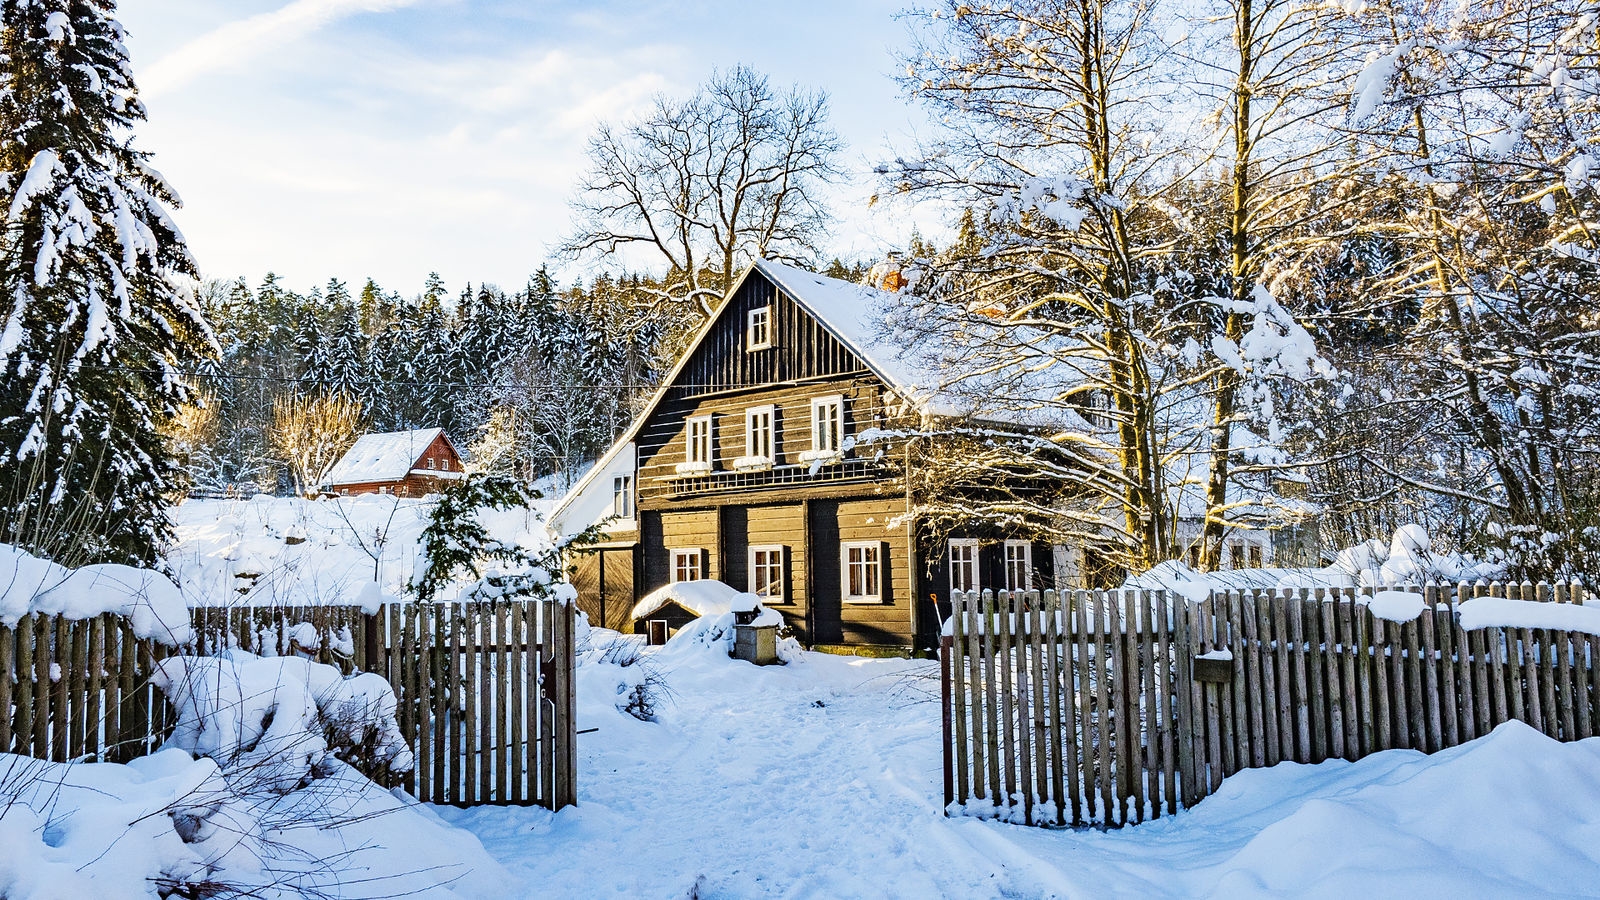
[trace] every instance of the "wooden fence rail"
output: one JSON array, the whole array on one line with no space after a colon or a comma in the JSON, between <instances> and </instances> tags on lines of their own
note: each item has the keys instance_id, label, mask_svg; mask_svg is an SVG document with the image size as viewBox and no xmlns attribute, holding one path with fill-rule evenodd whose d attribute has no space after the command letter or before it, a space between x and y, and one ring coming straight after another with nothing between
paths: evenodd
<instances>
[{"instance_id":1,"label":"wooden fence rail","mask_svg":"<svg viewBox=\"0 0 1600 900\"><path fill-rule=\"evenodd\" d=\"M1600 636L1550 629L1460 627L1458 607L1476 595L1581 604L1580 589L1563 585L1464 585L1454 588L1412 588L1422 612L1413 620L1394 621L1375 616L1370 598L1348 588L1216 593L1198 603L1161 591L955 594L941 652L947 809L1047 825L1136 823L1194 805L1239 770L1291 760L1311 763L1407 747L1431 753L1481 736L1515 718L1561 741L1594 736L1600 728L1600 682L1594 670Z\"/></svg>"},{"instance_id":2,"label":"wooden fence rail","mask_svg":"<svg viewBox=\"0 0 1600 900\"><path fill-rule=\"evenodd\" d=\"M195 640L179 650L136 638L125 621L109 615L83 620L26 615L13 627L0 626L0 713L0 750L58 761L123 761L152 751L174 725L171 708L148 681L155 662L173 652L209 655L236 648L263 656L301 655L354 672L382 674L396 691L398 721L417 762L400 783L423 801L456 805L539 805L557 809L575 803L574 614L571 605L545 600L503 600L453 604L394 603L368 615L355 607L260 607L198 608L192 611Z\"/></svg>"}]
</instances>

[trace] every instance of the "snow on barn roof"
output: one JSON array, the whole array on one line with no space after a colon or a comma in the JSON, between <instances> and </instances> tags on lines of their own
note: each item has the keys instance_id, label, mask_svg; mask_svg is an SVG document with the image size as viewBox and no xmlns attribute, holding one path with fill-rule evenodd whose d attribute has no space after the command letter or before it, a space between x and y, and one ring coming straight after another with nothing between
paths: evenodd
<instances>
[{"instance_id":1,"label":"snow on barn roof","mask_svg":"<svg viewBox=\"0 0 1600 900\"><path fill-rule=\"evenodd\" d=\"M420 456L442 432L441 427L388 433L367 434L360 437L323 479L323 486L359 484L403 480L414 467Z\"/></svg>"}]
</instances>

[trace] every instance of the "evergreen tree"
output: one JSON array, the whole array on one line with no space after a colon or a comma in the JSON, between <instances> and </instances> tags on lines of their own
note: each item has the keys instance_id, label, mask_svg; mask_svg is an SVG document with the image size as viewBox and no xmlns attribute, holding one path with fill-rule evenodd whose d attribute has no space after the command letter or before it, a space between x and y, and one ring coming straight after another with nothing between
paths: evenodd
<instances>
[{"instance_id":1,"label":"evergreen tree","mask_svg":"<svg viewBox=\"0 0 1600 900\"><path fill-rule=\"evenodd\" d=\"M108 0L0 0L0 209L6 210L0 257L0 305L5 313L0 348L0 486L6 497L0 539L58 557L148 562L168 531L164 497L179 487L176 468L161 429L186 399L180 372L213 350L209 328L188 287L197 267L165 207L178 205L174 192L128 139L128 130L146 116L133 82L123 34Z\"/></svg>"}]
</instances>

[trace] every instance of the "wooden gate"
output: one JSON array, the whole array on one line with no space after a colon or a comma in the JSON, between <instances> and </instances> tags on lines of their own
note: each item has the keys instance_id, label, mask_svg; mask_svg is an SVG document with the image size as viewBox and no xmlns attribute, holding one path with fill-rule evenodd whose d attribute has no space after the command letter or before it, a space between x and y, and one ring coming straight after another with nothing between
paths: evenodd
<instances>
[{"instance_id":1,"label":"wooden gate","mask_svg":"<svg viewBox=\"0 0 1600 900\"><path fill-rule=\"evenodd\" d=\"M382 674L396 691L398 722L414 753L415 768L403 776L402 785L422 801L456 805L539 805L557 809L575 803L574 610L570 603L525 599L453 604L388 603L371 616L354 607L239 607L193 609L194 643L177 651L134 636L125 622L111 615L82 620L27 615L14 627L0 626L0 711L0 750L57 761L126 760L156 748L173 725L170 707L148 681L154 662L173 652L209 654L236 647L265 657L298 654L351 671Z\"/></svg>"},{"instance_id":2,"label":"wooden gate","mask_svg":"<svg viewBox=\"0 0 1600 900\"><path fill-rule=\"evenodd\" d=\"M1478 596L1581 604L1582 591L1567 585L1463 585L1454 589L1414 588L1417 617L1396 621L1375 616L1369 597L1350 590L1231 592L1193 601L1163 592L956 593L941 650L947 810L1042 825L1135 823L1192 806L1243 768L1360 757L1394 747L1432 752L1480 737L1505 721L1520 720L1558 740L1582 739L1600 732L1600 682L1594 670L1600 638L1581 631L1506 627L1462 628L1459 604Z\"/></svg>"}]
</instances>

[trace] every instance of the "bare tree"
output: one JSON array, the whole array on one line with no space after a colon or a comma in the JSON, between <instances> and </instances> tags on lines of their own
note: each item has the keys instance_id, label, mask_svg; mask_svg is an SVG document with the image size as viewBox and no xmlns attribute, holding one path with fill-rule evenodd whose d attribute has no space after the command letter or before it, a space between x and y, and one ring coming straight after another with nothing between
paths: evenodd
<instances>
[{"instance_id":1,"label":"bare tree","mask_svg":"<svg viewBox=\"0 0 1600 900\"><path fill-rule=\"evenodd\" d=\"M668 272L658 292L664 300L695 303L708 316L738 267L763 254L792 261L815 253L814 241L829 218L820 191L838 172L833 160L842 145L830 126L827 94L794 88L785 93L774 93L765 76L743 66L715 75L691 98L680 101L658 96L653 110L642 120L620 127L603 123L589 144L590 169L574 202L576 229L562 247L568 254L612 253L639 245L666 265Z\"/></svg>"},{"instance_id":2,"label":"bare tree","mask_svg":"<svg viewBox=\"0 0 1600 900\"><path fill-rule=\"evenodd\" d=\"M314 395L294 394L274 402L270 443L288 467L296 493L306 497L313 494L329 471L365 428L362 402L344 393Z\"/></svg>"}]
</instances>

